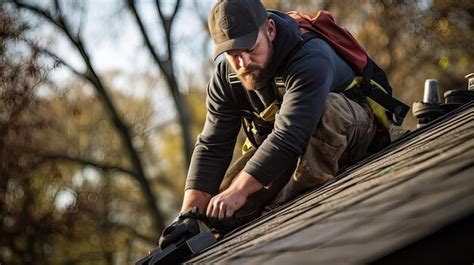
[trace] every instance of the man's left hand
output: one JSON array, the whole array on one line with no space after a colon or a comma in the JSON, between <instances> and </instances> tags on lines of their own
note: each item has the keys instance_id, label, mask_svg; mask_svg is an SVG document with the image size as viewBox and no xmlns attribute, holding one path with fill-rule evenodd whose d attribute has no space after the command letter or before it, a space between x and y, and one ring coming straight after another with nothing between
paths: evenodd
<instances>
[{"instance_id":1,"label":"man's left hand","mask_svg":"<svg viewBox=\"0 0 474 265\"><path fill-rule=\"evenodd\" d=\"M245 204L247 199L247 195L243 192L237 189L234 189L232 186L212 198L211 199L208 205L206 214L208 217L217 218L220 220L224 220L225 218L229 218L233 216L234 212L242 208Z\"/></svg>"},{"instance_id":2,"label":"man's left hand","mask_svg":"<svg viewBox=\"0 0 474 265\"><path fill-rule=\"evenodd\" d=\"M263 188L262 184L247 172L241 171L232 183L229 188L228 188L214 197L212 197L207 207L206 215L211 218L216 218L219 220L224 220L225 218L229 218L233 216L235 212L244 206L249 196L259 190Z\"/></svg>"}]
</instances>

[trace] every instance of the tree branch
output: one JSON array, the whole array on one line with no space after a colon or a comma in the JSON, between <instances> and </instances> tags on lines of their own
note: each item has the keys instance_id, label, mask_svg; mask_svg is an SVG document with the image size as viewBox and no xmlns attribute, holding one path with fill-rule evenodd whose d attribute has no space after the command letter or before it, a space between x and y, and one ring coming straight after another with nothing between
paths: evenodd
<instances>
[{"instance_id":1,"label":"tree branch","mask_svg":"<svg viewBox=\"0 0 474 265\"><path fill-rule=\"evenodd\" d=\"M51 16L45 11L35 7L23 3L17 6L34 11L37 14L58 26L74 45L81 55L83 60L87 67L84 76L87 80L91 82L99 95L115 126L119 134L131 161L133 167L135 179L138 181L148 206L152 214L155 229L161 230L164 226L164 221L156 203L157 199L151 190L150 186L143 169L143 166L138 153L132 143L130 132L128 127L119 115L114 104L91 63L90 58L84 46L80 36L73 36L70 29L61 14L59 14L59 18L55 19ZM58 2L56 2L56 8L57 12L62 13ZM43 14L49 15L49 17L45 17Z\"/></svg>"},{"instance_id":2,"label":"tree branch","mask_svg":"<svg viewBox=\"0 0 474 265\"><path fill-rule=\"evenodd\" d=\"M157 239L141 233L136 230L135 228L125 224L109 221L106 216L105 219L103 223L106 227L108 231L101 231L104 232L108 233L113 229L121 229L125 230L130 233L135 237L136 237L152 245L156 245L157 241ZM82 207L81 210L87 213L92 217L102 216L101 215L101 214L97 209L88 207ZM107 200L104 202L107 203Z\"/></svg>"},{"instance_id":3,"label":"tree branch","mask_svg":"<svg viewBox=\"0 0 474 265\"><path fill-rule=\"evenodd\" d=\"M177 13L178 13L179 7L180 9L181 0L177 0L176 3L175 7L170 17L170 21L171 23L173 22L175 18Z\"/></svg>"},{"instance_id":4,"label":"tree branch","mask_svg":"<svg viewBox=\"0 0 474 265\"><path fill-rule=\"evenodd\" d=\"M84 73L82 73L77 70L71 65L68 63L62 58L53 52L45 48L40 47L35 44L32 41L25 39L22 40L32 47L37 50L41 53L43 53L47 55L60 63L65 66L72 72L76 75L82 78L84 78L86 77Z\"/></svg>"},{"instance_id":5,"label":"tree branch","mask_svg":"<svg viewBox=\"0 0 474 265\"><path fill-rule=\"evenodd\" d=\"M152 245L156 245L157 243L157 238L149 237L151 236L145 235L140 233L132 227L122 224L114 222L108 222L112 229L113 228L123 229L129 231L133 236L138 238Z\"/></svg>"},{"instance_id":6,"label":"tree branch","mask_svg":"<svg viewBox=\"0 0 474 265\"><path fill-rule=\"evenodd\" d=\"M12 1L18 8L22 9L21 8L31 11L36 14L44 18L53 24L57 27L61 29L63 29L63 25L62 25L54 18L52 14L45 10L43 10L35 6L30 5L18 0L14 0Z\"/></svg>"},{"instance_id":7,"label":"tree branch","mask_svg":"<svg viewBox=\"0 0 474 265\"><path fill-rule=\"evenodd\" d=\"M173 53L172 52L171 29L173 22L180 7L180 0L177 0L173 11L171 15L169 16L165 16L162 11L161 2L160 0L155 1L158 12L164 28L167 47L168 57L167 61L171 62ZM170 71L172 71L171 68Z\"/></svg>"},{"instance_id":8,"label":"tree branch","mask_svg":"<svg viewBox=\"0 0 474 265\"><path fill-rule=\"evenodd\" d=\"M29 149L28 151L44 159L38 163L43 163L49 160L55 160L72 162L84 165L92 166L106 171L112 170L113 171L117 171L136 177L136 173L133 171L117 165L112 165L90 160L80 157L75 157L57 153L47 153ZM165 177L161 175L156 175L155 177L158 182L164 187L169 189L173 189L174 185Z\"/></svg>"},{"instance_id":9,"label":"tree branch","mask_svg":"<svg viewBox=\"0 0 474 265\"><path fill-rule=\"evenodd\" d=\"M151 43L150 39L146 31L143 23L137 11L135 0L127 0L129 8L136 19L145 42L146 46L151 54L153 59L163 73L177 110L182 135L184 151L187 166L189 166L194 145L193 141L191 138L191 131L190 126L191 120L188 108L184 99L180 92L173 67L173 55L171 47L171 21L164 16L161 9L159 0L156 1L158 12L163 24L167 44L168 58L165 60L159 56L157 52ZM175 7L175 13L179 10L179 0L178 3Z\"/></svg>"},{"instance_id":10,"label":"tree branch","mask_svg":"<svg viewBox=\"0 0 474 265\"><path fill-rule=\"evenodd\" d=\"M20 1L14 0L14 2L19 8L23 8L29 10L43 18L52 23L61 30L76 47L81 55L83 59L86 64L88 70L92 70L90 75L86 73L82 75L84 77L94 84L102 87L99 79L93 70L90 60L89 56L86 51L79 35L73 35L67 23L64 19L60 5L58 0L54 0L54 4L57 14L57 18L54 18L52 14L47 11Z\"/></svg>"},{"instance_id":11,"label":"tree branch","mask_svg":"<svg viewBox=\"0 0 474 265\"><path fill-rule=\"evenodd\" d=\"M105 171L112 170L119 171L125 173L129 175L134 175L136 174L132 171L128 169L119 166L106 164L95 161L89 160L83 158L77 157L73 157L66 155L62 154L46 153L37 153L37 155L43 158L50 160L60 160L73 162L85 165L89 165L94 167L99 168Z\"/></svg>"},{"instance_id":12,"label":"tree branch","mask_svg":"<svg viewBox=\"0 0 474 265\"><path fill-rule=\"evenodd\" d=\"M164 15L162 11L161 6L160 0L155 0L155 2L158 12L161 22L162 20L163 22L167 20L167 19Z\"/></svg>"},{"instance_id":13,"label":"tree branch","mask_svg":"<svg viewBox=\"0 0 474 265\"><path fill-rule=\"evenodd\" d=\"M43 159L43 161L38 162L41 164L45 162L44 160L58 160L68 161L78 163L84 165L89 165L94 167L99 168L105 171L110 170L114 170L122 172L131 175L136 175L132 170L121 167L116 165L112 165L86 159L87 158L77 157L71 156L59 153L51 152L47 152L41 151L35 148L28 147L20 145L8 145L12 149L21 150L25 153L32 154Z\"/></svg>"},{"instance_id":14,"label":"tree branch","mask_svg":"<svg viewBox=\"0 0 474 265\"><path fill-rule=\"evenodd\" d=\"M129 8L130 9L138 24L140 30L144 39L146 45L152 56L154 60L158 65L160 69L161 69L165 68L160 57L156 52L149 38L145 28L143 22L138 14L134 0L128 0L128 4Z\"/></svg>"}]
</instances>

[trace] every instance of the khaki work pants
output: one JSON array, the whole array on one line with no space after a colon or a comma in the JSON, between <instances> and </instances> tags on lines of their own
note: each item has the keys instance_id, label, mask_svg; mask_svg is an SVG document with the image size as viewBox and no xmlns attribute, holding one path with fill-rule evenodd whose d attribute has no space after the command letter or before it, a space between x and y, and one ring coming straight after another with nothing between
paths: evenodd
<instances>
[{"instance_id":1,"label":"khaki work pants","mask_svg":"<svg viewBox=\"0 0 474 265\"><path fill-rule=\"evenodd\" d=\"M340 168L354 164L367 156L367 152L376 132L377 123L371 110L364 104L359 104L342 94L330 93L320 120L305 152L296 163L289 168L281 178L273 181L270 186L257 192L249 197L246 205L234 215L245 223L259 216L265 206L282 204L292 199L306 191L322 185L334 177ZM225 190L255 152L254 148L236 161L228 170L221 185L221 190Z\"/></svg>"}]
</instances>

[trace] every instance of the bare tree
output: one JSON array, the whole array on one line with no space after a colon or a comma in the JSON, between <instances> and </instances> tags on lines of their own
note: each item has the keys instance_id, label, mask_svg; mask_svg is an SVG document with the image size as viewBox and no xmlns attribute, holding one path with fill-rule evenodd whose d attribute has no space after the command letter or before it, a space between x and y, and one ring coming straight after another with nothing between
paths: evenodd
<instances>
[{"instance_id":1,"label":"bare tree","mask_svg":"<svg viewBox=\"0 0 474 265\"><path fill-rule=\"evenodd\" d=\"M71 70L76 75L90 83L100 98L121 139L126 152L131 162L132 166L132 170L125 170L125 172L130 173L139 184L141 190L152 218L153 224L153 228L159 231L164 227L164 219L158 207L158 202L157 198L151 189L151 186L146 176L140 156L132 142L132 136L128 126L118 111L108 91L109 90L105 85L91 61L91 57L81 34L81 26L78 31L74 31L72 25L65 15L61 6L58 0L53 1L54 11L50 11L33 4L18 0L13 0L13 2L18 9L28 11L38 16L59 30L79 53L86 67L84 71L75 68L62 58L47 48L41 47L35 47L59 62Z\"/></svg>"},{"instance_id":2,"label":"bare tree","mask_svg":"<svg viewBox=\"0 0 474 265\"><path fill-rule=\"evenodd\" d=\"M146 29L142 18L137 9L137 0L126 0L130 11L133 15L137 23L146 46L153 59L165 77L167 86L174 101L179 118L179 124L180 124L185 156L188 167L189 166L194 144L191 137L191 117L189 113L188 107L180 91L175 72L174 65L174 54L172 44L172 28L174 24L176 16L181 6L181 0L176 1L172 12L168 15L164 14L163 10L163 6L160 0L155 0L155 5L159 18L160 24L165 35L164 36L166 46L163 52L160 53L159 48L152 43L150 36L151 34L155 34Z\"/></svg>"}]
</instances>

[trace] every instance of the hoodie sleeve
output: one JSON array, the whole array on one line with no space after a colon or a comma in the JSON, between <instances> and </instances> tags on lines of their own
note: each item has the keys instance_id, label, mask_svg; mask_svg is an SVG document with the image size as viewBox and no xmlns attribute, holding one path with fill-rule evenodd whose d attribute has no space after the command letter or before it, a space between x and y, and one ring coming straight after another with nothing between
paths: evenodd
<instances>
[{"instance_id":1,"label":"hoodie sleeve","mask_svg":"<svg viewBox=\"0 0 474 265\"><path fill-rule=\"evenodd\" d=\"M316 127L321 116L328 94L332 90L336 72L334 62L331 56L332 49L323 45L307 45L313 42L318 42L322 40L312 40L307 42L289 63L284 76L286 90L279 113L277 113L273 132L266 139L246 166L244 170L253 176L263 184L268 185L275 179L281 176L298 157L303 154Z\"/></svg>"},{"instance_id":2,"label":"hoodie sleeve","mask_svg":"<svg viewBox=\"0 0 474 265\"><path fill-rule=\"evenodd\" d=\"M240 113L230 93L230 88L227 82L226 72L227 73L226 64L221 62L217 67L207 87L207 97L206 101L207 111L206 119L204 127L197 140L193 153L190 166L187 177L185 189L196 189L213 195L217 194L221 182L227 168L231 160L237 136L241 127Z\"/></svg>"}]
</instances>

